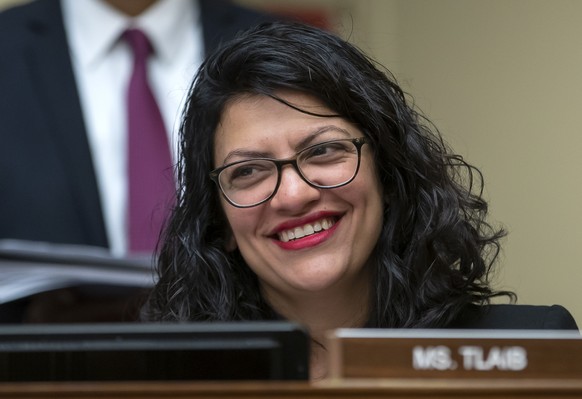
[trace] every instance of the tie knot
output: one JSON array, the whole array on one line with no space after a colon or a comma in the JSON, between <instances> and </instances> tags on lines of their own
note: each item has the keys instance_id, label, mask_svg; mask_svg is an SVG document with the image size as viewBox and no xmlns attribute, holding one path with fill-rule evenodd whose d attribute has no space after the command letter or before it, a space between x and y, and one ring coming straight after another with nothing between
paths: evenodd
<instances>
[{"instance_id":1,"label":"tie knot","mask_svg":"<svg viewBox=\"0 0 582 399\"><path fill-rule=\"evenodd\" d=\"M144 32L138 29L127 29L123 34L124 39L126 40L132 49L135 59L145 59L152 51L152 47L150 42L148 38Z\"/></svg>"}]
</instances>

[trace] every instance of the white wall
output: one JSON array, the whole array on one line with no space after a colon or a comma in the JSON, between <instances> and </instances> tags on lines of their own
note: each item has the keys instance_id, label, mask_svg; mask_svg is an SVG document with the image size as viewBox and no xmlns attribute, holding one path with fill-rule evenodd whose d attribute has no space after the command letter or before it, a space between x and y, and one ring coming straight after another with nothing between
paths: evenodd
<instances>
[{"instance_id":1,"label":"white wall","mask_svg":"<svg viewBox=\"0 0 582 399\"><path fill-rule=\"evenodd\" d=\"M498 277L499 287L516 290L521 303L546 304L560 303L568 307L582 326L582 122L582 2L566 0L391 0L359 1L371 17L356 22L372 35L365 45L390 69L394 71L402 84L415 98L419 106L436 124L453 147L484 172L493 220L501 222L509 232L501 262L502 272Z\"/></svg>"}]
</instances>

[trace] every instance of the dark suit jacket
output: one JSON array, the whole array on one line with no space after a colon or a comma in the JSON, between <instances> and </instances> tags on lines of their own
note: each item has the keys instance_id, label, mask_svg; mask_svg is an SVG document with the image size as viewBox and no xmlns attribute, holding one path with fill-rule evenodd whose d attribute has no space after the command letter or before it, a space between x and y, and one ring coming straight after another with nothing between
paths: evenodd
<instances>
[{"instance_id":1,"label":"dark suit jacket","mask_svg":"<svg viewBox=\"0 0 582 399\"><path fill-rule=\"evenodd\" d=\"M0 237L109 247L91 155L67 44L59 0L39 0L32 3L10 9L0 14ZM269 17L219 0L199 0L206 51L216 48L220 41L233 37L237 32Z\"/></svg>"},{"instance_id":2,"label":"dark suit jacket","mask_svg":"<svg viewBox=\"0 0 582 399\"><path fill-rule=\"evenodd\" d=\"M578 327L572 315L563 307L559 305L545 306L521 305L497 305L481 306L469 305L449 327L459 329L499 329L538 330L542 329L551 330L578 330Z\"/></svg>"}]
</instances>

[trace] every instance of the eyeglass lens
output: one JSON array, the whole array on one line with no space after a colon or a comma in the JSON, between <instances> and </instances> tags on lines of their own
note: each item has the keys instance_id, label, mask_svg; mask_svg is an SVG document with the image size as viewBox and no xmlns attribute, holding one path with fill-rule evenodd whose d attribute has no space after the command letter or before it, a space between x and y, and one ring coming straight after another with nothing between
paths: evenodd
<instances>
[{"instance_id":1,"label":"eyeglass lens","mask_svg":"<svg viewBox=\"0 0 582 399\"><path fill-rule=\"evenodd\" d=\"M297 154L296 159L296 167L303 179L313 186L321 188L331 188L343 185L352 180L357 172L359 163L359 149L354 140L347 139L327 142L308 147ZM295 163L291 160L253 159L232 164L221 171L218 178L220 186L226 197L237 206L250 206L260 203L272 196L278 186L282 164Z\"/></svg>"}]
</instances>

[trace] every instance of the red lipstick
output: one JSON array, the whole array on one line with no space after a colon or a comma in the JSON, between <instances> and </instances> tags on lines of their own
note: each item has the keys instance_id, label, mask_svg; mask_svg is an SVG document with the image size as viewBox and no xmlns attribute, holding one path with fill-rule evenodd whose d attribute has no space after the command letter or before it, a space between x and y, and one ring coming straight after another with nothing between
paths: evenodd
<instances>
[{"instance_id":1,"label":"red lipstick","mask_svg":"<svg viewBox=\"0 0 582 399\"><path fill-rule=\"evenodd\" d=\"M314 247L328 240L334 233L340 223L341 219L337 219L333 218L335 221L333 225L327 230L321 230L312 234L285 242L273 237L274 243L284 250L299 250ZM304 222L298 224L294 222L293 224L286 228L277 230L278 231L288 230L298 226L303 226L309 222ZM312 219L312 221L322 219L320 218Z\"/></svg>"}]
</instances>

